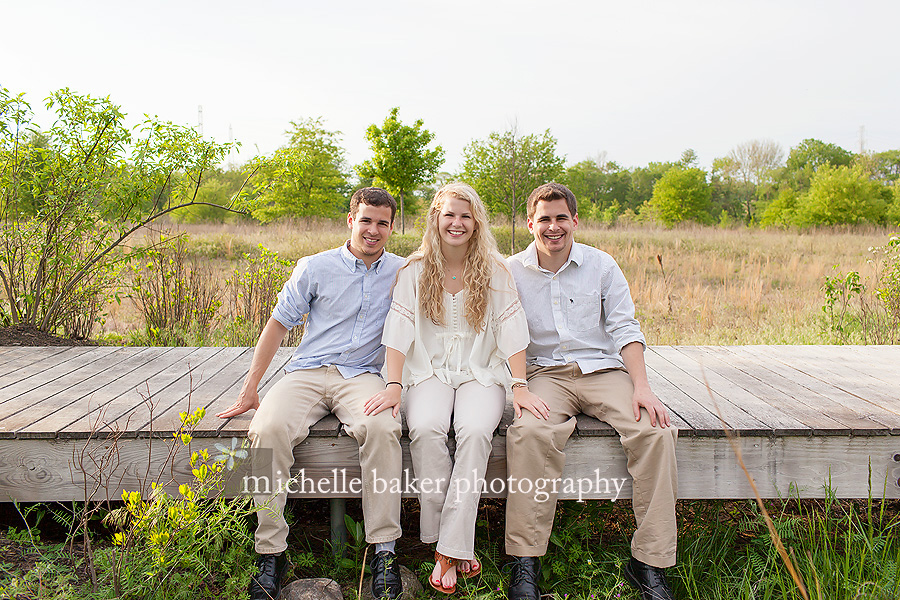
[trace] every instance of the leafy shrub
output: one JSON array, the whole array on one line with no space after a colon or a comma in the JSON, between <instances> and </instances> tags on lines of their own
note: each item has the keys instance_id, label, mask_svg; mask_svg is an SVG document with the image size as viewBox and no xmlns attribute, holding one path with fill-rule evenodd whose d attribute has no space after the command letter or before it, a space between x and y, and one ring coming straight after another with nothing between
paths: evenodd
<instances>
[{"instance_id":1,"label":"leafy shrub","mask_svg":"<svg viewBox=\"0 0 900 600\"><path fill-rule=\"evenodd\" d=\"M208 331L222 303L215 275L208 263L188 258L186 236L171 238L161 236L146 253L146 258L141 265L132 267L134 272L131 287L132 296L143 314L149 339L152 343L165 343L183 344L186 337L185 333L191 330Z\"/></svg>"},{"instance_id":2,"label":"leafy shrub","mask_svg":"<svg viewBox=\"0 0 900 600\"><path fill-rule=\"evenodd\" d=\"M63 331L81 337L88 335L101 305L114 286L125 255L120 249L135 230L178 208L197 205L196 196L203 174L223 159L230 145L206 141L194 130L149 118L132 130L125 126L125 114L107 98L78 95L65 88L51 94L44 105L57 117L51 127L44 131L34 122L31 108L21 95L14 95L0 86L0 228L4 251L0 255L0 279L5 313L13 324L23 323L47 332Z\"/></svg>"},{"instance_id":3,"label":"leafy shrub","mask_svg":"<svg viewBox=\"0 0 900 600\"><path fill-rule=\"evenodd\" d=\"M793 223L802 226L877 223L884 223L887 206L886 196L891 190L871 178L871 174L861 165L832 167L826 164L818 170L813 178L809 191L798 199Z\"/></svg>"},{"instance_id":4,"label":"leafy shrub","mask_svg":"<svg viewBox=\"0 0 900 600\"><path fill-rule=\"evenodd\" d=\"M869 249L872 256L868 262L872 268L872 276L865 277L854 271L825 278L824 286L825 300L823 311L827 328L840 343L883 344L895 344L900 342L900 236L894 234L885 245Z\"/></svg>"},{"instance_id":5,"label":"leafy shrub","mask_svg":"<svg viewBox=\"0 0 900 600\"><path fill-rule=\"evenodd\" d=\"M249 585L252 539L247 524L248 516L253 512L248 495L227 499L220 496L227 471L234 466L234 458L247 458L244 444L239 449L223 449L219 456L211 457L207 449L192 452L190 462L194 478L192 483L179 485L178 495L171 495L161 486L153 482L148 493L126 490L123 494L124 507L110 512L105 521L118 529L113 538L113 546L96 552L101 585L119 597L127 599L221 597L240 597ZM201 407L192 414L181 413L182 427L175 435L176 443L187 447L192 441L191 432L205 414Z\"/></svg>"},{"instance_id":6,"label":"leafy shrub","mask_svg":"<svg viewBox=\"0 0 900 600\"><path fill-rule=\"evenodd\" d=\"M230 345L251 346L255 344L272 313L277 302L277 295L291 274L291 262L279 257L277 253L260 244L256 255L244 253L244 266L236 269L226 283L229 293L229 317L226 334ZM302 336L303 327L299 326L291 330L282 343L286 346L295 346Z\"/></svg>"}]
</instances>

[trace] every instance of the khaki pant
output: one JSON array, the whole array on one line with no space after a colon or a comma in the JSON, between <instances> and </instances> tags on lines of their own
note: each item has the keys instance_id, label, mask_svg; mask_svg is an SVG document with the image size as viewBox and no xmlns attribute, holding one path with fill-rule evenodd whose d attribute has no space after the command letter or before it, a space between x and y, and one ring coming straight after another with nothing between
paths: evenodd
<instances>
[{"instance_id":1,"label":"khaki pant","mask_svg":"<svg viewBox=\"0 0 900 600\"><path fill-rule=\"evenodd\" d=\"M607 422L618 432L627 458L627 468L633 480L633 505L637 526L631 545L632 554L636 559L655 567L665 568L675 565L677 533L675 515L677 476L675 454L676 428L651 427L649 416L643 409L641 421L635 421L632 405L633 385L627 373L620 370L609 370L583 375L576 364L548 367L530 367L528 373L529 388L550 406L550 420L538 419L525 409L509 428L507 434L507 453L508 475L514 480L547 478L553 480L561 477L566 457L563 449L575 426L575 415L583 413ZM537 502L534 494L508 489L506 527L506 552L514 556L541 556L546 553L556 507L556 494L544 502Z\"/></svg>"},{"instance_id":2,"label":"khaki pant","mask_svg":"<svg viewBox=\"0 0 900 600\"><path fill-rule=\"evenodd\" d=\"M466 382L454 389L434 376L408 390L405 401L405 408L410 439L410 450L419 488L420 510L420 540L425 543L437 543L437 551L447 556L467 560L474 559L474 541L476 517L494 432L502 416L505 403L505 391L499 384L486 387L475 381ZM455 456L452 464L447 444L451 412L456 442Z\"/></svg>"},{"instance_id":3,"label":"khaki pant","mask_svg":"<svg viewBox=\"0 0 900 600\"><path fill-rule=\"evenodd\" d=\"M389 482L401 481L402 459L400 443L401 431L399 416L394 418L389 409L372 416L365 416L363 407L366 401L376 393L384 389L384 382L379 376L368 373L345 379L334 365L320 368L293 371L277 382L265 396L251 422L248 434L253 448L267 448L273 451L272 473L286 479L294 462L293 448L306 438L312 425L329 413L334 413L344 425L345 431L359 443L359 458L362 469L362 501L367 543L389 542L401 537L399 486L387 485L387 490L376 497L373 492L375 475ZM257 554L280 553L287 548L288 527L283 514L287 494L283 491L275 494L254 494L254 501L259 507L255 546Z\"/></svg>"}]
</instances>

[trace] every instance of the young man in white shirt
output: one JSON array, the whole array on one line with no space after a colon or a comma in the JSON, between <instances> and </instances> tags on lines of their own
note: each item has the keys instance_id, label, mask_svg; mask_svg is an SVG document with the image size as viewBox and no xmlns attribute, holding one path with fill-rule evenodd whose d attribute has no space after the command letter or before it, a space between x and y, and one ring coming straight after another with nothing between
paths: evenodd
<instances>
[{"instance_id":1,"label":"young man in white shirt","mask_svg":"<svg viewBox=\"0 0 900 600\"><path fill-rule=\"evenodd\" d=\"M278 297L278 302L257 343L249 372L236 403L216 416L226 419L256 408L248 433L253 448L271 450L274 481L287 480L293 461L293 448L305 439L312 425L330 412L341 420L347 433L358 441L362 476L362 500L367 542L377 545L372 564L374 598L394 600L401 592L399 564L395 559L394 546L400 535L400 488L390 483L400 480L402 464L399 406L366 410L365 401L386 387L380 373L385 358L381 338L391 299L391 288L403 259L383 250L393 228L396 205L394 198L383 189L367 187L353 193L347 221L352 236L343 246L301 259ZM277 599L288 564L286 555L288 527L283 516L287 493L283 489L273 494L254 494L254 501L260 507L256 534L257 570L250 587L251 600ZM275 384L260 403L257 391L262 377L288 331L306 320L304 337L285 369L286 375ZM389 483L376 499L375 477Z\"/></svg>"},{"instance_id":2,"label":"young man in white shirt","mask_svg":"<svg viewBox=\"0 0 900 600\"><path fill-rule=\"evenodd\" d=\"M675 503L677 488L675 445L677 435L665 408L649 387L643 355L646 341L634 316L634 307L625 277L611 256L598 249L573 242L578 222L576 199L570 190L561 184L549 183L534 189L527 202L528 225L535 239L525 251L508 258L526 314L531 338L527 353L529 394L515 397L516 418L507 433L507 462L510 481L559 480L565 463L564 445L575 429L575 415L582 412L607 422L619 433L633 481L633 503L637 526L631 545L632 558L625 568L625 578L640 591L642 600L671 600L672 596L663 569L675 565L676 540ZM508 489L505 549L514 559L509 592L510 600L537 600L540 557L546 553L556 507L555 493L544 503L513 485Z\"/></svg>"}]
</instances>

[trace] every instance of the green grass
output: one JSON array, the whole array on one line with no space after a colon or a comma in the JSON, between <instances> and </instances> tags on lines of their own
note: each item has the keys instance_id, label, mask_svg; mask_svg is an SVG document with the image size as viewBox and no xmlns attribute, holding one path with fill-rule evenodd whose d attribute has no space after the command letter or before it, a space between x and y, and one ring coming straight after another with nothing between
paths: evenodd
<instances>
[{"instance_id":1,"label":"green grass","mask_svg":"<svg viewBox=\"0 0 900 600\"><path fill-rule=\"evenodd\" d=\"M764 502L770 515L807 588L811 599L839 600L900 598L900 501L852 501L831 499ZM676 597L698 600L798 599L802 598L774 547L755 501L680 501L677 508L679 525L678 565L667 572ZM549 551L543 559L542 589L554 598L574 600L629 599L638 598L622 577L634 524L630 502L564 501L559 504ZM83 550L70 551L64 539L42 541L33 524L30 536L21 524L0 537L0 597L81 599L105 597L91 595ZM326 501L300 501L292 504L290 549L296 577L329 577L339 581L347 598L355 598L364 544L348 548L345 559L335 559L327 542ZM505 598L508 575L503 547L503 500L483 500L476 532L476 551L484 566L481 577L459 581L457 595L462 598L497 600ZM427 585L433 547L418 543L416 500L404 501L404 536L397 545L402 563L417 574L425 587L423 598L437 597ZM94 530L94 544L102 552L110 543L103 532ZM9 561L15 547L26 559L21 570ZM359 518L359 502L350 501L349 511Z\"/></svg>"}]
</instances>

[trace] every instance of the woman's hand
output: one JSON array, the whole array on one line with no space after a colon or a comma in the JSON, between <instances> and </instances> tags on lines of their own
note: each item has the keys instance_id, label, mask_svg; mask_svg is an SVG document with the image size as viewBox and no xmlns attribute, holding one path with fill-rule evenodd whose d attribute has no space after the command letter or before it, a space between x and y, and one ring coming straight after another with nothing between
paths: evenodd
<instances>
[{"instance_id":1,"label":"woman's hand","mask_svg":"<svg viewBox=\"0 0 900 600\"><path fill-rule=\"evenodd\" d=\"M396 417L399 413L401 398L401 385L392 384L387 386L385 390L379 392L370 398L364 405L364 411L366 415L374 415L388 408L392 408L392 416Z\"/></svg>"},{"instance_id":2,"label":"woman's hand","mask_svg":"<svg viewBox=\"0 0 900 600\"><path fill-rule=\"evenodd\" d=\"M523 408L531 412L538 419L549 419L549 407L542 399L528 389L527 385L517 385L513 390L513 405L517 419L521 417Z\"/></svg>"}]
</instances>

